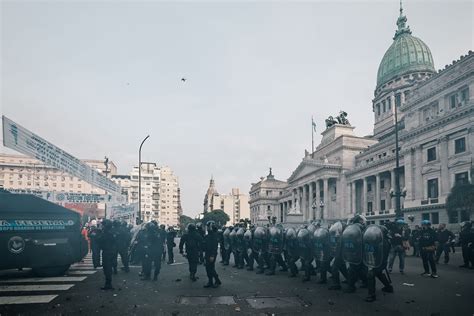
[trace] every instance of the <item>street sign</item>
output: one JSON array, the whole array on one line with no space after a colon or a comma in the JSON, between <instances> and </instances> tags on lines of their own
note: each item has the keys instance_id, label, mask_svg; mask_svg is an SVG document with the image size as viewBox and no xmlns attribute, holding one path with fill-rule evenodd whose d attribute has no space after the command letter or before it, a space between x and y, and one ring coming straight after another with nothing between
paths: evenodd
<instances>
[{"instance_id":1,"label":"street sign","mask_svg":"<svg viewBox=\"0 0 474 316\"><path fill-rule=\"evenodd\" d=\"M70 154L52 144L6 117L2 115L3 125L3 145L21 153L39 160L50 166L66 172L94 186L105 190L110 193L121 194L121 187L115 183Z\"/></svg>"}]
</instances>

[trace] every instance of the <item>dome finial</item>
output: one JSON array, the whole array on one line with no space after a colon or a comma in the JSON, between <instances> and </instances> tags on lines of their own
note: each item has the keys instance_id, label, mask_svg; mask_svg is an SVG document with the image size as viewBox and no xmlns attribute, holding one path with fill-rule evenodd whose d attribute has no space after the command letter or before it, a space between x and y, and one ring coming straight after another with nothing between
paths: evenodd
<instances>
[{"instance_id":1,"label":"dome finial","mask_svg":"<svg viewBox=\"0 0 474 316\"><path fill-rule=\"evenodd\" d=\"M403 13L402 0L400 0L400 14L397 20L397 24L398 28L395 34L394 39L395 39L402 34L406 33L411 34L411 30L410 30L409 26L406 25L407 19L405 15Z\"/></svg>"}]
</instances>

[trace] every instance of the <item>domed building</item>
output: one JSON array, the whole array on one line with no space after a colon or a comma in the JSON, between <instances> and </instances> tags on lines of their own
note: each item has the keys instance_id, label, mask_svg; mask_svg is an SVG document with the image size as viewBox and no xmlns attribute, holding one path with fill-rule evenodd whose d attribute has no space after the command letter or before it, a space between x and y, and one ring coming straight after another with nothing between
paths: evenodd
<instances>
[{"instance_id":1,"label":"domed building","mask_svg":"<svg viewBox=\"0 0 474 316\"><path fill-rule=\"evenodd\" d=\"M441 223L446 223L449 228L455 231L459 230L459 222L474 218L471 210L459 210L447 214L445 203L452 187L457 184L473 182L474 140L474 55L471 51L440 71L435 71L432 53L426 43L412 34L401 6L393 42L383 56L378 69L372 109L375 118L373 135L362 137L356 135L344 113L326 120L327 129L322 132L322 140L313 153L305 152L304 158L284 184L280 180L273 188L270 182L264 180L252 185L250 203L253 218L264 215L275 216L287 224L299 225L312 220L322 220L325 224L350 217L357 213L365 215L370 223L381 223L395 218L397 183L396 176L398 170L401 208L402 213L412 227L429 218L435 227ZM272 200L262 199L258 188L265 183L265 189L281 192L279 197ZM396 170L395 122L396 118L398 122L399 168ZM261 214L261 210L266 210L268 214Z\"/></svg>"},{"instance_id":2,"label":"domed building","mask_svg":"<svg viewBox=\"0 0 474 316\"><path fill-rule=\"evenodd\" d=\"M375 97L373 101L373 110L375 118L374 132L374 136L379 139L388 136L393 132L394 120L394 105L399 107L404 104L406 99L415 83L428 79L435 71L433 59L430 49L422 40L412 35L410 28L406 23L407 19L403 12L402 6L400 8L400 15L396 23L398 27L393 38L393 42L384 55L378 69L376 88L374 93Z\"/></svg>"}]
</instances>

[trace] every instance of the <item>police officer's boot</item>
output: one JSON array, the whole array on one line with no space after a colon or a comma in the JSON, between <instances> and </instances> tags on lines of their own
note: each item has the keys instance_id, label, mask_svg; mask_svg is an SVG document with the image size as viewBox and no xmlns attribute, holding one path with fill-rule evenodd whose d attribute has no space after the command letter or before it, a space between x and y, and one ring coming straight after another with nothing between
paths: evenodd
<instances>
[{"instance_id":1,"label":"police officer's boot","mask_svg":"<svg viewBox=\"0 0 474 316\"><path fill-rule=\"evenodd\" d=\"M219 278L218 277L214 278L216 279L214 284L213 287L216 288L222 284Z\"/></svg>"},{"instance_id":2,"label":"police officer's boot","mask_svg":"<svg viewBox=\"0 0 474 316\"><path fill-rule=\"evenodd\" d=\"M204 284L204 288L209 288L214 287L213 281L212 278L208 278L208 282L205 286Z\"/></svg>"},{"instance_id":3,"label":"police officer's boot","mask_svg":"<svg viewBox=\"0 0 474 316\"><path fill-rule=\"evenodd\" d=\"M153 281L157 281L158 279L158 273L155 273L153 279Z\"/></svg>"},{"instance_id":4,"label":"police officer's boot","mask_svg":"<svg viewBox=\"0 0 474 316\"><path fill-rule=\"evenodd\" d=\"M190 279L194 282L198 280L197 279L195 275L195 273L191 273L190 275Z\"/></svg>"}]
</instances>

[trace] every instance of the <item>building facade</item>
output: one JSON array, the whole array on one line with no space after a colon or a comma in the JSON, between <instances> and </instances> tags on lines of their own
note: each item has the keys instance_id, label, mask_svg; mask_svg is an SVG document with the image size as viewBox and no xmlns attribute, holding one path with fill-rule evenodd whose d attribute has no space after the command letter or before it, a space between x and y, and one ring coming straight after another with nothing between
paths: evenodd
<instances>
[{"instance_id":1,"label":"building facade","mask_svg":"<svg viewBox=\"0 0 474 316\"><path fill-rule=\"evenodd\" d=\"M141 167L141 214L143 221L147 222L155 220L162 224L169 226L177 226L179 222L179 218L182 214L179 184L178 178L169 167L159 167L156 163L146 162L142 162ZM122 194L126 195L129 203L139 203L139 172L138 167L134 167L129 175L113 175L111 179L122 187Z\"/></svg>"},{"instance_id":2,"label":"building facade","mask_svg":"<svg viewBox=\"0 0 474 316\"><path fill-rule=\"evenodd\" d=\"M393 43L382 58L377 75L377 81L371 108L375 118L373 135L362 137L354 135L354 128L347 122L329 122L321 142L313 154L308 152L288 180L275 210L275 200L262 200L259 195L250 201L253 219L259 216L258 210L264 208L268 214L289 223L300 223L315 219L330 222L360 213L366 215L369 221L378 224L395 217L395 200L392 196L395 189L396 168L395 131L395 116L398 121L399 135L400 167L398 171L402 193L401 204L404 215L413 226L423 219L430 219L433 224L444 223L456 229L460 221L472 219L474 216L466 211L447 214L445 207L446 198L454 184L472 181L472 163L474 155L474 54L471 52L436 73L431 51L423 41L413 35L407 24L407 20L401 8ZM257 187L266 184L273 190L281 190L281 183L271 183L264 179L251 187L251 198Z\"/></svg>"},{"instance_id":3,"label":"building facade","mask_svg":"<svg viewBox=\"0 0 474 316\"><path fill-rule=\"evenodd\" d=\"M42 192L74 193L91 194L106 194L104 190L67 173L47 165L36 159L21 155L7 154L0 154L0 188L12 191L18 191L35 194ZM107 174L104 160L96 160L86 159L81 161L98 171L109 177L113 177L117 172L117 168L112 161L108 161ZM105 213L105 203L99 203L96 205L78 205L81 203L71 203L65 207L73 208L79 211L89 213L84 208L93 209L94 216L104 217Z\"/></svg>"},{"instance_id":4,"label":"building facade","mask_svg":"<svg viewBox=\"0 0 474 316\"><path fill-rule=\"evenodd\" d=\"M209 212L215 210L222 210L229 216L230 222L232 225L239 222L242 219L250 219L250 215L249 198L247 194L242 194L238 188L233 188L229 194L219 194L215 187L215 182L213 178L211 178L209 186L204 198L204 213Z\"/></svg>"}]
</instances>

